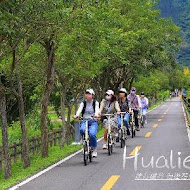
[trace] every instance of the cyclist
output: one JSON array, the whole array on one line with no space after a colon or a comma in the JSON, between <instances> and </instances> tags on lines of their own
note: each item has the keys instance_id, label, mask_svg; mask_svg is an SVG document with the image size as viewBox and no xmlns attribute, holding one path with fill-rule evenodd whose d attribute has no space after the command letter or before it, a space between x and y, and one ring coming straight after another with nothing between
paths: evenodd
<instances>
[{"instance_id":1,"label":"cyclist","mask_svg":"<svg viewBox=\"0 0 190 190\"><path fill-rule=\"evenodd\" d=\"M125 88L121 88L119 92L118 104L119 102L121 112L129 112L125 114L124 117L123 121L124 125L127 129L127 135L130 135L129 126L128 124L130 115L129 113L131 112L130 105L128 104L130 104L127 98L127 92ZM118 126L120 130L121 127L121 116L118 115Z\"/></svg>"},{"instance_id":2,"label":"cyclist","mask_svg":"<svg viewBox=\"0 0 190 190\"><path fill-rule=\"evenodd\" d=\"M113 114L117 112L119 115L120 110L120 106L119 105L117 100L116 102L116 96L115 96L113 91L112 90L108 90L105 94L105 98L102 101L100 107L100 115L105 114ZM104 129L105 127L104 132L104 140L103 149L107 149L107 142L108 126L108 121L107 117L103 116L102 119ZM110 123L112 127L117 127L117 119L113 117L113 119L112 117Z\"/></svg>"},{"instance_id":3,"label":"cyclist","mask_svg":"<svg viewBox=\"0 0 190 190\"><path fill-rule=\"evenodd\" d=\"M140 99L138 95L136 95L136 88L134 87L132 87L130 93L127 98L128 98L129 102L130 102L130 106L133 111L134 115L135 121L136 130L139 131L140 131L138 117L139 110L141 109L141 104Z\"/></svg>"},{"instance_id":4,"label":"cyclist","mask_svg":"<svg viewBox=\"0 0 190 190\"><path fill-rule=\"evenodd\" d=\"M146 99L144 92L141 92L141 97L140 98L142 109L142 114L144 118L145 123L147 124L147 120L146 116L149 102L148 99L147 97Z\"/></svg>"},{"instance_id":5,"label":"cyclist","mask_svg":"<svg viewBox=\"0 0 190 190\"><path fill-rule=\"evenodd\" d=\"M84 119L89 119L93 117L91 116L98 117L99 113L99 102L94 99L95 94L93 89L87 89L85 95L85 100L81 103L79 108L75 116L74 115L74 119L77 119L82 112L82 116ZM97 157L97 148L96 150L97 144L97 138L96 136L98 128L98 123L92 119L88 121L89 131L90 143L90 147L91 147L93 151L92 153L92 157ZM82 121L80 126L80 130L81 136L84 136L86 124L86 122L84 121Z\"/></svg>"}]
</instances>

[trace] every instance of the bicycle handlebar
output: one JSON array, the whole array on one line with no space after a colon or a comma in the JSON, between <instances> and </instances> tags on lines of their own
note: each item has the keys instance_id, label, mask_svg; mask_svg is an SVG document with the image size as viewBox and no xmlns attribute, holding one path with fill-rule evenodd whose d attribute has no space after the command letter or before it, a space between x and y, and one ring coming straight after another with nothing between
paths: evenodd
<instances>
[{"instance_id":1,"label":"bicycle handlebar","mask_svg":"<svg viewBox=\"0 0 190 190\"><path fill-rule=\"evenodd\" d=\"M104 115L100 115L103 116L113 116L118 114L102 114Z\"/></svg>"},{"instance_id":2,"label":"bicycle handlebar","mask_svg":"<svg viewBox=\"0 0 190 190\"><path fill-rule=\"evenodd\" d=\"M128 112L120 112L120 114L126 114L130 112Z\"/></svg>"},{"instance_id":3,"label":"bicycle handlebar","mask_svg":"<svg viewBox=\"0 0 190 190\"><path fill-rule=\"evenodd\" d=\"M83 121L97 120L98 118L94 116L90 116L90 118L79 117L76 119Z\"/></svg>"}]
</instances>

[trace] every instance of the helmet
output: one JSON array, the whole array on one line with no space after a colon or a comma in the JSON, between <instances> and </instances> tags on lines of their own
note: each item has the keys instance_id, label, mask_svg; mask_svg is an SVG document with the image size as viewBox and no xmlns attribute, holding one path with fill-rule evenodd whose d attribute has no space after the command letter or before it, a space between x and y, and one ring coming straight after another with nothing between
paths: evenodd
<instances>
[{"instance_id":1,"label":"helmet","mask_svg":"<svg viewBox=\"0 0 190 190\"><path fill-rule=\"evenodd\" d=\"M88 89L87 88L86 93L90 94L95 95L95 93L93 89Z\"/></svg>"},{"instance_id":2,"label":"helmet","mask_svg":"<svg viewBox=\"0 0 190 190\"><path fill-rule=\"evenodd\" d=\"M114 95L114 91L111 90L107 90L106 94L110 95Z\"/></svg>"},{"instance_id":3,"label":"helmet","mask_svg":"<svg viewBox=\"0 0 190 190\"><path fill-rule=\"evenodd\" d=\"M127 94L127 90L125 88L121 88L119 92L119 93L123 93Z\"/></svg>"}]
</instances>

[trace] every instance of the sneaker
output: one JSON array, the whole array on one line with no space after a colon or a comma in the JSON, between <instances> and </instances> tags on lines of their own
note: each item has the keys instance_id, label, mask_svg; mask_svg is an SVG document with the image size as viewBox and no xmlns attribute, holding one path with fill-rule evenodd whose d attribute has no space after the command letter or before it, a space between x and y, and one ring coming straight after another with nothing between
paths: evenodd
<instances>
[{"instance_id":1,"label":"sneaker","mask_svg":"<svg viewBox=\"0 0 190 190\"><path fill-rule=\"evenodd\" d=\"M95 158L97 158L97 151L93 151L92 153L92 157Z\"/></svg>"},{"instance_id":2,"label":"sneaker","mask_svg":"<svg viewBox=\"0 0 190 190\"><path fill-rule=\"evenodd\" d=\"M107 144L103 144L103 149L107 149Z\"/></svg>"},{"instance_id":3,"label":"sneaker","mask_svg":"<svg viewBox=\"0 0 190 190\"><path fill-rule=\"evenodd\" d=\"M147 124L147 120L145 120L145 124Z\"/></svg>"}]
</instances>

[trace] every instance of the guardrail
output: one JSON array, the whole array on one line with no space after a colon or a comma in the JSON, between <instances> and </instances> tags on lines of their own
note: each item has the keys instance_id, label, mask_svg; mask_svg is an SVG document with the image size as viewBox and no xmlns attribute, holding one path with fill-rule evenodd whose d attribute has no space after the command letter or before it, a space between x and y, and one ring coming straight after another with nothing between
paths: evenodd
<instances>
[{"instance_id":1,"label":"guardrail","mask_svg":"<svg viewBox=\"0 0 190 190\"><path fill-rule=\"evenodd\" d=\"M61 145L63 140L63 130L61 129L56 129L50 132L49 131L48 138L48 142L50 147L54 146ZM9 148L11 159L11 161L15 164L16 164L18 159L19 157L21 161L23 160L22 157L22 142L18 142L20 143L13 143ZM29 150L30 154L34 155L35 154L39 153L41 149L41 136L37 136L30 139L29 140ZM3 149L4 148L0 147L0 171L2 168L4 158L3 153ZM69 131L70 134L69 135L67 134L66 140L70 139L74 137L74 133L73 128L72 126Z\"/></svg>"},{"instance_id":2,"label":"guardrail","mask_svg":"<svg viewBox=\"0 0 190 190\"><path fill-rule=\"evenodd\" d=\"M187 96L182 95L182 99L185 110L186 115L188 122L190 128L190 98L185 97Z\"/></svg>"}]
</instances>

